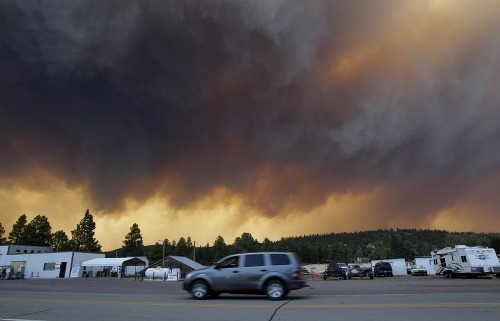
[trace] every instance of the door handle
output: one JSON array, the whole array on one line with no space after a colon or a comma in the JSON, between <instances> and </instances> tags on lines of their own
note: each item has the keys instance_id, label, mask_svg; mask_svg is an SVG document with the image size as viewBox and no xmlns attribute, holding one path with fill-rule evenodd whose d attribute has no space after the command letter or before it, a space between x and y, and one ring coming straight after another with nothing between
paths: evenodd
<instances>
[{"instance_id":1,"label":"door handle","mask_svg":"<svg viewBox=\"0 0 500 321\"><path fill-rule=\"evenodd\" d=\"M238 273L240 271L232 271L232 273Z\"/></svg>"},{"instance_id":2,"label":"door handle","mask_svg":"<svg viewBox=\"0 0 500 321\"><path fill-rule=\"evenodd\" d=\"M259 271L263 272L267 272L267 270L265 269L263 269Z\"/></svg>"}]
</instances>

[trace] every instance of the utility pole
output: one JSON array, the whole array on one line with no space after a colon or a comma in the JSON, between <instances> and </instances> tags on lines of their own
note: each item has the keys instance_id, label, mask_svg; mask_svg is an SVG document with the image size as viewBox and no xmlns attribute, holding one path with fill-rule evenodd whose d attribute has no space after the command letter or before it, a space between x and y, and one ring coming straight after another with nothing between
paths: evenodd
<instances>
[{"instance_id":1,"label":"utility pole","mask_svg":"<svg viewBox=\"0 0 500 321\"><path fill-rule=\"evenodd\" d=\"M194 240L193 255L193 261L196 261L196 243Z\"/></svg>"},{"instance_id":2,"label":"utility pole","mask_svg":"<svg viewBox=\"0 0 500 321\"><path fill-rule=\"evenodd\" d=\"M167 239L163 239L163 250L162 255L163 253L162 258L162 268L164 267L165 253L165 240ZM161 241L160 239L159 241Z\"/></svg>"}]
</instances>

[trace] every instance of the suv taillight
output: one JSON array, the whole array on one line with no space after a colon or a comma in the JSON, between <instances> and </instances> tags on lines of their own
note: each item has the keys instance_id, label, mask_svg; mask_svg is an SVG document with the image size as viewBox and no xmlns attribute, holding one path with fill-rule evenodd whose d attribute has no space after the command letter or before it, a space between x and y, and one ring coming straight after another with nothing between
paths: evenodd
<instances>
[{"instance_id":1,"label":"suv taillight","mask_svg":"<svg viewBox=\"0 0 500 321\"><path fill-rule=\"evenodd\" d=\"M302 277L302 271L300 267L295 270L293 275L295 279L301 279Z\"/></svg>"}]
</instances>

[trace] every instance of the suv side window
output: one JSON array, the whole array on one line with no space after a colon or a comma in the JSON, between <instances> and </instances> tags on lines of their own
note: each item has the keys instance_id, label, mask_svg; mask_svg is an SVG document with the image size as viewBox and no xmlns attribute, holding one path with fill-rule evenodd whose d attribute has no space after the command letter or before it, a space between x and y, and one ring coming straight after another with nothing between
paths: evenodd
<instances>
[{"instance_id":1,"label":"suv side window","mask_svg":"<svg viewBox=\"0 0 500 321\"><path fill-rule=\"evenodd\" d=\"M270 254L271 262L272 265L290 265L291 262L290 261L289 257L285 254Z\"/></svg>"},{"instance_id":2,"label":"suv side window","mask_svg":"<svg viewBox=\"0 0 500 321\"><path fill-rule=\"evenodd\" d=\"M262 254L247 254L245 257L245 261L244 265L245 267L249 267L264 266L264 255Z\"/></svg>"},{"instance_id":3,"label":"suv side window","mask_svg":"<svg viewBox=\"0 0 500 321\"><path fill-rule=\"evenodd\" d=\"M218 268L234 268L238 267L239 257L240 256L233 256L226 259L218 264Z\"/></svg>"}]
</instances>

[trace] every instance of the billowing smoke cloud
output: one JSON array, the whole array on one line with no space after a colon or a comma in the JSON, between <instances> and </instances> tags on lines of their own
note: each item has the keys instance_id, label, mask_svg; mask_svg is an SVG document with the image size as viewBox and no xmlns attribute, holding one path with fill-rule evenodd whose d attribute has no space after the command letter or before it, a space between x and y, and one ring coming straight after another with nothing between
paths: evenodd
<instances>
[{"instance_id":1,"label":"billowing smoke cloud","mask_svg":"<svg viewBox=\"0 0 500 321\"><path fill-rule=\"evenodd\" d=\"M63 179L70 186L82 186L101 212L119 212L127 198L142 201L161 193L173 207L185 208L217 189L238 197L248 206L267 216L311 211L333 195L366 193L378 188L384 195L374 210L380 217L401 216L429 218L439 211L463 202L499 202L495 194L485 200L481 190L495 184L500 162L500 90L500 3L496 1L467 2L445 1L412 2L390 1L186 1L2 1L0 13L0 98L0 177L11 178L41 168Z\"/></svg>"}]
</instances>

